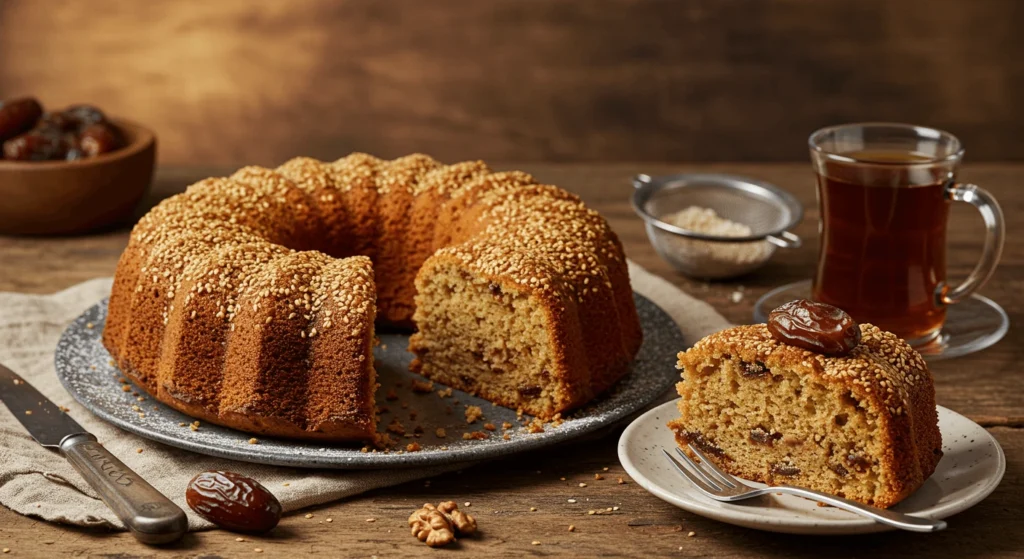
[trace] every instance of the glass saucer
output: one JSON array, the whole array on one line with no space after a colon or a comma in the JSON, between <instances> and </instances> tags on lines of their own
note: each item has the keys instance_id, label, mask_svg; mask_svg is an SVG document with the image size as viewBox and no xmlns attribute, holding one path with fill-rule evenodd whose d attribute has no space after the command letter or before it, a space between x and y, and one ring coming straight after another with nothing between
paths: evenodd
<instances>
[{"instance_id":1,"label":"glass saucer","mask_svg":"<svg viewBox=\"0 0 1024 559\"><path fill-rule=\"evenodd\" d=\"M935 361L962 356L987 348L999 341L1008 332L1009 322L1007 314L999 305L990 299L976 293L959 303L948 307L947 317L938 337L923 345L914 347L928 361ZM811 279L785 285L768 292L754 304L754 323L766 322L768 313L775 308L787 302L797 299L811 299Z\"/></svg>"}]
</instances>

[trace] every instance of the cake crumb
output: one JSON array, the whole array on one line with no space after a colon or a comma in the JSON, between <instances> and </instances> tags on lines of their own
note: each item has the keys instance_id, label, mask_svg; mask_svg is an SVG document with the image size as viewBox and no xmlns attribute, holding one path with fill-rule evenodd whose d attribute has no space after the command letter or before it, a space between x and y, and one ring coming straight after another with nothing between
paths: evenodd
<instances>
[{"instance_id":1,"label":"cake crumb","mask_svg":"<svg viewBox=\"0 0 1024 559\"><path fill-rule=\"evenodd\" d=\"M597 480L603 480L604 478L601 474L595 473L594 475L594 479Z\"/></svg>"},{"instance_id":2,"label":"cake crumb","mask_svg":"<svg viewBox=\"0 0 1024 559\"><path fill-rule=\"evenodd\" d=\"M248 440L248 444L252 445L256 445L259 442L257 438L251 438Z\"/></svg>"},{"instance_id":3,"label":"cake crumb","mask_svg":"<svg viewBox=\"0 0 1024 559\"><path fill-rule=\"evenodd\" d=\"M137 448L136 452L140 454L143 453L144 449L142 448Z\"/></svg>"},{"instance_id":4,"label":"cake crumb","mask_svg":"<svg viewBox=\"0 0 1024 559\"><path fill-rule=\"evenodd\" d=\"M195 421L189 425L191 431L195 432L199 430L200 426L200 423L197 419L197 421Z\"/></svg>"},{"instance_id":5,"label":"cake crumb","mask_svg":"<svg viewBox=\"0 0 1024 559\"><path fill-rule=\"evenodd\" d=\"M398 435L405 435L405 429L400 420L396 416L386 428L387 431Z\"/></svg>"},{"instance_id":6,"label":"cake crumb","mask_svg":"<svg viewBox=\"0 0 1024 559\"><path fill-rule=\"evenodd\" d=\"M394 401L398 399L398 397L394 389L390 388L386 394L385 399L389 401Z\"/></svg>"},{"instance_id":7,"label":"cake crumb","mask_svg":"<svg viewBox=\"0 0 1024 559\"><path fill-rule=\"evenodd\" d=\"M535 507L530 507L529 511L533 512L537 511L537 508Z\"/></svg>"},{"instance_id":8,"label":"cake crumb","mask_svg":"<svg viewBox=\"0 0 1024 559\"><path fill-rule=\"evenodd\" d=\"M446 438L446 430L443 428L437 428L435 431L435 436L438 438Z\"/></svg>"},{"instance_id":9,"label":"cake crumb","mask_svg":"<svg viewBox=\"0 0 1024 559\"><path fill-rule=\"evenodd\" d=\"M626 482L622 477L618 477L617 480L617 484L621 485L626 484Z\"/></svg>"},{"instance_id":10,"label":"cake crumb","mask_svg":"<svg viewBox=\"0 0 1024 559\"><path fill-rule=\"evenodd\" d=\"M476 431L474 432L464 432L462 436L463 440L485 440L489 438L489 436L486 432L480 431Z\"/></svg>"},{"instance_id":11,"label":"cake crumb","mask_svg":"<svg viewBox=\"0 0 1024 559\"><path fill-rule=\"evenodd\" d=\"M411 385L412 391L416 393L420 393L424 394L429 393L433 391L433 382L428 380L429 381L421 381L417 379L413 379Z\"/></svg>"},{"instance_id":12,"label":"cake crumb","mask_svg":"<svg viewBox=\"0 0 1024 559\"><path fill-rule=\"evenodd\" d=\"M417 442L412 442L406 446L406 451L409 452L417 452L421 450L421 445Z\"/></svg>"},{"instance_id":13,"label":"cake crumb","mask_svg":"<svg viewBox=\"0 0 1024 559\"><path fill-rule=\"evenodd\" d=\"M490 423L485 423L483 427L486 430L490 431L494 431L496 430L496 426L494 424Z\"/></svg>"},{"instance_id":14,"label":"cake crumb","mask_svg":"<svg viewBox=\"0 0 1024 559\"><path fill-rule=\"evenodd\" d=\"M92 329L94 328L94 324L91 322L87 322L85 326L86 328L91 330Z\"/></svg>"},{"instance_id":15,"label":"cake crumb","mask_svg":"<svg viewBox=\"0 0 1024 559\"><path fill-rule=\"evenodd\" d=\"M131 391L131 387L130 386L126 384L127 385L122 385L122 388L121 388L123 392L129 392Z\"/></svg>"},{"instance_id":16,"label":"cake crumb","mask_svg":"<svg viewBox=\"0 0 1024 559\"><path fill-rule=\"evenodd\" d=\"M478 406L471 405L467 405L465 411L465 416L467 424L471 424L482 417L483 417L482 409Z\"/></svg>"},{"instance_id":17,"label":"cake crumb","mask_svg":"<svg viewBox=\"0 0 1024 559\"><path fill-rule=\"evenodd\" d=\"M570 532L574 532L575 530L575 526L571 524L568 527L568 531Z\"/></svg>"},{"instance_id":18,"label":"cake crumb","mask_svg":"<svg viewBox=\"0 0 1024 559\"><path fill-rule=\"evenodd\" d=\"M527 431L532 434L544 433L543 421L539 418L534 418L527 427Z\"/></svg>"},{"instance_id":19,"label":"cake crumb","mask_svg":"<svg viewBox=\"0 0 1024 559\"><path fill-rule=\"evenodd\" d=\"M452 388L449 387L449 388L438 390L437 393L440 398L444 398L449 397L452 395Z\"/></svg>"},{"instance_id":20,"label":"cake crumb","mask_svg":"<svg viewBox=\"0 0 1024 559\"><path fill-rule=\"evenodd\" d=\"M513 424L509 422L503 422L502 424L502 428L506 430L511 429L513 426Z\"/></svg>"},{"instance_id":21,"label":"cake crumb","mask_svg":"<svg viewBox=\"0 0 1024 559\"><path fill-rule=\"evenodd\" d=\"M506 433L503 433L502 438L503 440L507 441L511 440L511 437L509 433L508 432L504 432Z\"/></svg>"}]
</instances>

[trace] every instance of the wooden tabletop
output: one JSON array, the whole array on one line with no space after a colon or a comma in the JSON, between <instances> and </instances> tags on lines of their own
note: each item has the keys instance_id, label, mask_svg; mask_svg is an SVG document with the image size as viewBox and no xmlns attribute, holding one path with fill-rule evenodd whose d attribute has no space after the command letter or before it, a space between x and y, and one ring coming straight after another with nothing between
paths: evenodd
<instances>
[{"instance_id":1,"label":"wooden tabletop","mask_svg":"<svg viewBox=\"0 0 1024 559\"><path fill-rule=\"evenodd\" d=\"M458 473L378 491L289 515L270 536L235 541L238 535L218 530L190 534L176 545L161 549L142 546L126 533L63 527L24 517L0 506L0 548L9 548L11 556L252 556L259 547L263 556L388 557L438 555L409 535L406 518L421 503L452 499L472 503L467 511L476 515L482 533L449 549L466 557L560 556L787 557L825 558L850 556L905 557L1021 557L1024 552L1024 382L1020 366L1024 351L1024 247L1024 224L1017 219L1024 207L1024 164L967 164L961 178L989 189L1000 201L1008 220L1007 241L999 270L982 292L1004 307L1012 323L1006 338L992 348L969 356L932 364L938 402L985 425L1003 447L1009 464L1001 485L981 504L952 518L946 531L928 535L889 533L852 537L804 537L764 533L721 524L678 509L645 492L625 475L615 453L619 428L602 439L488 463ZM786 164L643 165L631 164L573 165L529 164L495 165L499 168L518 168L577 193L609 219L632 259L714 306L733 322L750 322L753 302L768 289L811 276L816 253L817 215L812 176L806 163ZM794 193L808 210L797 232L807 241L802 249L779 251L769 265L741 280L708 284L679 277L655 254L629 204L629 177L641 171L653 175L696 171L728 172L768 180ZM40 239L0 237L0 290L42 293L55 291L94 277L111 275L129 234L126 228L84 237ZM978 256L982 232L981 222L970 207L953 207L949 236L950 278L966 277ZM214 172L195 169L161 169L148 204ZM586 513L618 506L606 515Z\"/></svg>"}]
</instances>

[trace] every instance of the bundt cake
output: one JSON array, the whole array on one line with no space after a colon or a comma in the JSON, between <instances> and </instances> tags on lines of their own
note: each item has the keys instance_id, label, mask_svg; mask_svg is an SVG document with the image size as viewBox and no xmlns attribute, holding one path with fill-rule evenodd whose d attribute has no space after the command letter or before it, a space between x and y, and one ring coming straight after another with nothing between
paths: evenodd
<instances>
[{"instance_id":1,"label":"bundt cake","mask_svg":"<svg viewBox=\"0 0 1024 559\"><path fill-rule=\"evenodd\" d=\"M734 327L708 336L678 356L683 381L678 384L680 418L668 423L681 447L692 444L725 470L740 477L772 485L789 484L820 490L879 507L889 507L911 494L932 474L942 454L932 378L921 356L896 336L871 325L860 325L860 343L844 356L828 356L783 343L772 336L765 324Z\"/></svg>"},{"instance_id":2,"label":"bundt cake","mask_svg":"<svg viewBox=\"0 0 1024 559\"><path fill-rule=\"evenodd\" d=\"M225 178L209 178L160 203L138 222L117 267L102 341L124 373L158 400L199 419L260 434L309 439L368 441L376 437L373 354L374 323L417 329L410 340L414 370L434 380L546 419L585 403L623 376L642 342L621 243L602 218L573 195L519 172L493 172L481 161L444 165L419 153L387 162L358 152L332 163L297 157L274 170L248 166Z\"/></svg>"}]
</instances>

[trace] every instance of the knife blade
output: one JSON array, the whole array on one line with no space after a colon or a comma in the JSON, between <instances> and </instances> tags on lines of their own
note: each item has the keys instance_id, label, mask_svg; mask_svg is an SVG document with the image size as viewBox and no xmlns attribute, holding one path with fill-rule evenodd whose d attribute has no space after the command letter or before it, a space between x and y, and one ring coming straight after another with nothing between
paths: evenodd
<instances>
[{"instance_id":1,"label":"knife blade","mask_svg":"<svg viewBox=\"0 0 1024 559\"><path fill-rule=\"evenodd\" d=\"M34 439L46 448L58 450L96 491L139 541L149 544L171 543L187 533L187 518L182 510L120 461L65 412L10 369L0 363L0 399Z\"/></svg>"}]
</instances>

